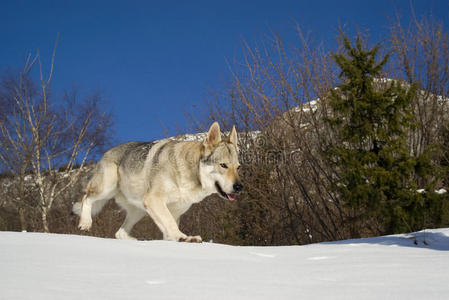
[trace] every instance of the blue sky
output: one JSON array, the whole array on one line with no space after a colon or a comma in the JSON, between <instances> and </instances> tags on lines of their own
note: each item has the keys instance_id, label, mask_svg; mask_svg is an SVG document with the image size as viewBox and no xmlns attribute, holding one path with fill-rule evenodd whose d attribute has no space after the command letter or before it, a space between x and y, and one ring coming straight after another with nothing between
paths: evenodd
<instances>
[{"instance_id":1,"label":"blue sky","mask_svg":"<svg viewBox=\"0 0 449 300\"><path fill-rule=\"evenodd\" d=\"M294 41L293 25L295 21L316 39L334 43L338 25L367 29L374 40L381 40L387 31L387 19L393 17L395 7L406 20L410 14L410 2L404 0L344 1L164 1L0 1L0 72L9 67L20 68L27 53L34 53L39 48L44 61L44 66L49 64L54 41L59 31L60 37L56 58L53 85L56 94L75 86L85 91L102 90L115 117L115 129L117 143L132 140L150 140L164 137L163 123L170 134L176 134L178 126L182 131L186 126L184 114L186 110L194 111L193 105L202 103L208 96L207 89L219 89L229 75L226 59L231 60L240 53L242 39L257 40L264 37L269 30L279 33L286 41ZM435 16L446 23L449 19L449 0L422 0L413 2L416 13L420 15L432 11Z\"/></svg>"}]
</instances>

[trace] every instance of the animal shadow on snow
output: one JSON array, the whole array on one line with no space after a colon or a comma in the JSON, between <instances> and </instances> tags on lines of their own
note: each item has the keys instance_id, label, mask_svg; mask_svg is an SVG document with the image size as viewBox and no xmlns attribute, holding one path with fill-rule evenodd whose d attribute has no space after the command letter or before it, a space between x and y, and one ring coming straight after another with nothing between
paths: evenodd
<instances>
[{"instance_id":1,"label":"animal shadow on snow","mask_svg":"<svg viewBox=\"0 0 449 300\"><path fill-rule=\"evenodd\" d=\"M440 232L421 231L416 233L405 234L401 236L386 236L369 238L348 240L334 242L331 244L374 244L390 246L399 246L406 247L423 248L441 251L449 251L449 237Z\"/></svg>"}]
</instances>

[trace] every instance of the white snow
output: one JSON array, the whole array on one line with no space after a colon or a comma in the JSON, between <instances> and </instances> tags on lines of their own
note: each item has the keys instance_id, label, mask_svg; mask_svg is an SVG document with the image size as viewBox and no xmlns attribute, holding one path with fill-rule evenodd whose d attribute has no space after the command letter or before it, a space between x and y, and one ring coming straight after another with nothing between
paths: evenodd
<instances>
[{"instance_id":1,"label":"white snow","mask_svg":"<svg viewBox=\"0 0 449 300\"><path fill-rule=\"evenodd\" d=\"M296 112L307 112L311 111L314 112L318 109L317 102L321 100L319 98L305 103L301 105L295 107L294 110Z\"/></svg>"},{"instance_id":2,"label":"white snow","mask_svg":"<svg viewBox=\"0 0 449 300\"><path fill-rule=\"evenodd\" d=\"M444 194L448 192L443 188L440 189L436 190L435 189L435 193L440 194ZM421 194L426 193L425 189L420 189L416 190L416 192Z\"/></svg>"},{"instance_id":3,"label":"white snow","mask_svg":"<svg viewBox=\"0 0 449 300\"><path fill-rule=\"evenodd\" d=\"M435 191L437 194L444 194L448 192L443 188L440 189Z\"/></svg>"},{"instance_id":4,"label":"white snow","mask_svg":"<svg viewBox=\"0 0 449 300\"><path fill-rule=\"evenodd\" d=\"M96 238L83 236L34 233L0 232L0 299L253 299L449 299L449 228L432 230L417 233L417 246L412 235L402 235L299 246L277 247L239 247L208 243L191 244L161 241L130 241ZM428 245L423 244L424 238Z\"/></svg>"}]
</instances>

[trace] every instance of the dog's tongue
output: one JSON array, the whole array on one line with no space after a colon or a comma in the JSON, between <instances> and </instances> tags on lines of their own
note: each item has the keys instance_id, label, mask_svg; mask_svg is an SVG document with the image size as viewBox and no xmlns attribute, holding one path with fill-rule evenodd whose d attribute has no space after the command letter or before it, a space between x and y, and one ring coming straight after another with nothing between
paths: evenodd
<instances>
[{"instance_id":1,"label":"dog's tongue","mask_svg":"<svg viewBox=\"0 0 449 300\"><path fill-rule=\"evenodd\" d=\"M227 194L228 199L232 201L236 200L235 199L235 194Z\"/></svg>"}]
</instances>

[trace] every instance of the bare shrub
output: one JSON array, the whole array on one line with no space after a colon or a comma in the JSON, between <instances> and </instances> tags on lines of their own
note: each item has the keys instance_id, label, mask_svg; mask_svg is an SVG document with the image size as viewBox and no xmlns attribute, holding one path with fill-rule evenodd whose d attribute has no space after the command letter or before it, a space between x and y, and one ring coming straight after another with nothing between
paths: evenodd
<instances>
[{"instance_id":1,"label":"bare shrub","mask_svg":"<svg viewBox=\"0 0 449 300\"><path fill-rule=\"evenodd\" d=\"M357 222L360 212L346 207L340 195L331 188L339 177L339 170L334 168L322 155L329 143L339 141L332 127L322 121L330 116L328 92L339 84L338 72L329 52L320 45L311 43L298 26L298 46L289 48L276 36L255 46L244 43L243 59L234 63L231 68L232 79L224 94L217 94L208 101L205 108L206 117L200 116L206 123L216 119L228 129L235 123L240 132L242 171L246 189L236 209L228 207L218 213L223 220L230 215L238 217L232 221L234 232L227 239L239 244L268 245L298 244L355 237L376 235L382 232L382 221L374 218ZM391 38L384 46L394 51L392 63L389 70L384 76L393 79L405 78L409 83L418 83L421 90L413 103L418 126L409 133L408 143L411 153L417 156L442 139L442 124L448 124L447 83L447 67L448 63L447 46L448 35L440 24L423 19L418 22L415 18L406 32L399 22L392 24ZM191 116L198 130L206 125ZM442 152L431 152L435 161L441 160ZM383 89L383 80L378 80L378 88ZM416 182L421 186L426 186L426 182ZM437 171L435 176L442 176Z\"/></svg>"},{"instance_id":2,"label":"bare shrub","mask_svg":"<svg viewBox=\"0 0 449 300\"><path fill-rule=\"evenodd\" d=\"M17 74L10 74L2 79L0 93L2 102L8 104L8 109L4 112L0 121L0 160L3 170L15 176L18 182L14 182L9 199L18 209L22 229L27 229L30 224L26 224L30 218L24 216L26 210L39 210L42 229L46 232L50 231L48 217L55 201L66 191L72 188L79 179L87 160L102 152L108 140L111 126L111 118L109 113L104 112L101 108L101 95L97 93L88 96L81 100L76 90L67 93L60 99L53 95L49 89L53 73L55 51L53 55L48 76L44 77L39 51L36 56L27 60L22 71ZM39 66L39 84L32 79L31 71L37 62ZM25 183L27 178L30 184Z\"/></svg>"}]
</instances>

